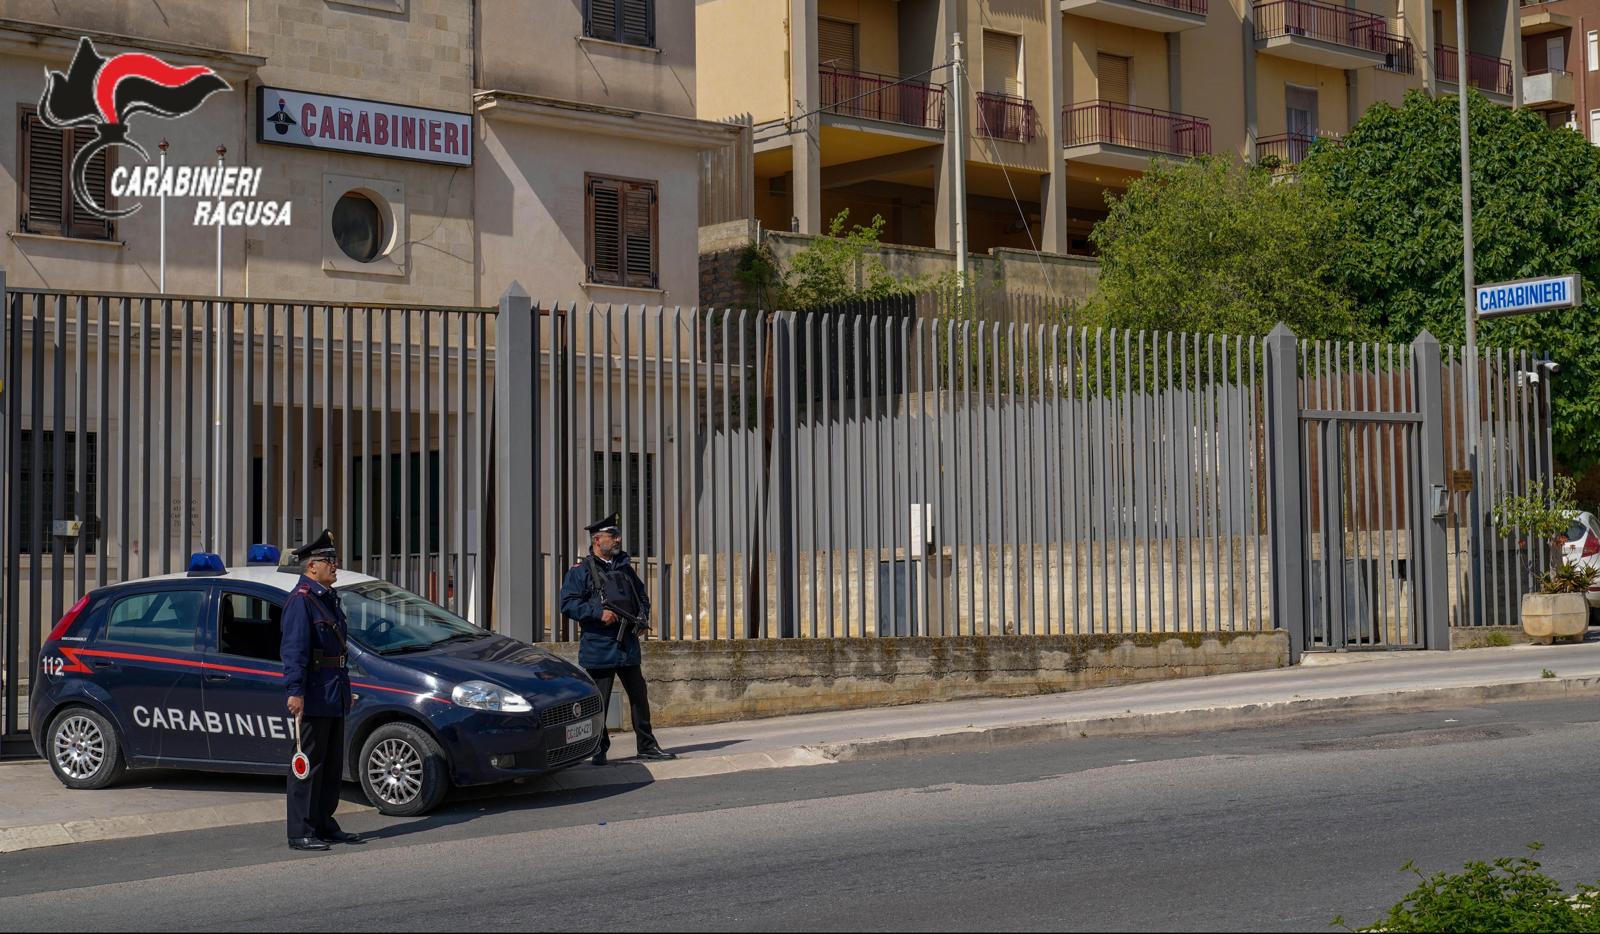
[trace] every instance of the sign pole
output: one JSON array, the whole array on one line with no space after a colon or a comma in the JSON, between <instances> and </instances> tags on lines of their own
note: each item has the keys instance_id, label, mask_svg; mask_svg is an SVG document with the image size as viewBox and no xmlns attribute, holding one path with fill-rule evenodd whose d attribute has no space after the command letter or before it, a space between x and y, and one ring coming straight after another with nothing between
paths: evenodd
<instances>
[{"instance_id":1,"label":"sign pole","mask_svg":"<svg viewBox=\"0 0 1600 934\"><path fill-rule=\"evenodd\" d=\"M1458 110L1463 236L1463 268L1467 370L1465 376L1467 462L1473 477L1472 489L1469 495L1469 509L1472 525L1469 537L1470 560L1472 567L1472 621L1474 625L1483 625L1482 579L1484 522L1481 513L1481 497L1478 480L1479 432L1477 321L1474 281L1474 255L1468 122L1467 37L1464 0L1456 0L1456 15L1458 82Z\"/></svg>"},{"instance_id":2,"label":"sign pole","mask_svg":"<svg viewBox=\"0 0 1600 934\"><path fill-rule=\"evenodd\" d=\"M224 412L223 355L226 351L231 357L231 335L224 333L223 303L219 300L215 304L215 330L214 345L217 351L213 359L215 386L212 402L214 417L213 437L215 470L213 477L213 516L211 524L211 551L221 553L223 546L221 531L224 506L223 478L229 467L223 463L224 445ZM223 225L218 223L216 253L216 294L220 300L223 292L223 262L222 241ZM226 151L225 145L219 145L216 150L219 173L223 170Z\"/></svg>"}]
</instances>

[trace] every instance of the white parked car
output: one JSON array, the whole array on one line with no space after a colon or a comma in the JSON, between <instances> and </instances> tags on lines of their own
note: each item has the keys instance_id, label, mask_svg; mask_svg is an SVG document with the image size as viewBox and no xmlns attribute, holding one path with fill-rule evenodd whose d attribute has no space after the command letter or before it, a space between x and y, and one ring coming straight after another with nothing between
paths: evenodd
<instances>
[{"instance_id":1,"label":"white parked car","mask_svg":"<svg viewBox=\"0 0 1600 934\"><path fill-rule=\"evenodd\" d=\"M1600 570L1600 521L1590 512L1570 512L1571 524L1566 534L1566 540L1561 547L1563 562ZM1587 597L1589 607L1590 625L1600 625L1600 585L1589 590Z\"/></svg>"}]
</instances>

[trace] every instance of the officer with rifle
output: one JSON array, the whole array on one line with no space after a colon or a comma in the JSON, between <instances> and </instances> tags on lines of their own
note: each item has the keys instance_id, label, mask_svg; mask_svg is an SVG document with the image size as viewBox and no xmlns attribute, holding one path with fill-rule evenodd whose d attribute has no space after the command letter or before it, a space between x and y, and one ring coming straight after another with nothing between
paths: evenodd
<instances>
[{"instance_id":1,"label":"officer with rifle","mask_svg":"<svg viewBox=\"0 0 1600 934\"><path fill-rule=\"evenodd\" d=\"M639 759L670 760L677 756L661 749L652 731L646 681L642 674L640 637L650 632L650 605L645 586L621 546L619 516L615 513L584 528L591 537L591 550L567 571L560 594L561 611L581 627L579 662L598 686L603 703L608 707L614 678L620 680L629 700ZM604 730L593 764L606 765L610 736Z\"/></svg>"}]
</instances>

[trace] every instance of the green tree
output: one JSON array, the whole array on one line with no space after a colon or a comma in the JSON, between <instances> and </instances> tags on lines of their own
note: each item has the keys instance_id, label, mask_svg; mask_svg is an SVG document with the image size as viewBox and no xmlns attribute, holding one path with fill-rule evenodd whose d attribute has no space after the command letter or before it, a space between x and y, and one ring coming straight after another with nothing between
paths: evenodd
<instances>
[{"instance_id":1,"label":"green tree","mask_svg":"<svg viewBox=\"0 0 1600 934\"><path fill-rule=\"evenodd\" d=\"M1445 343L1465 342L1457 100L1411 92L1399 108L1379 104L1368 111L1347 136L1343 147L1319 149L1300 166L1300 182L1332 204L1342 229L1326 273L1326 284L1353 304L1388 340L1408 342L1424 327ZM1600 276L1600 152L1571 130L1549 128L1538 113L1496 106L1474 91L1469 96L1476 281L1481 283L1576 271L1592 283ZM1557 458L1575 471L1600 462L1600 340L1595 340L1599 296L1590 295L1583 308L1480 323L1481 346L1548 351L1563 367L1553 386L1553 424Z\"/></svg>"},{"instance_id":2,"label":"green tree","mask_svg":"<svg viewBox=\"0 0 1600 934\"><path fill-rule=\"evenodd\" d=\"M876 251L885 223L884 218L875 215L868 226L856 225L847 229L849 212L846 208L831 220L827 234L817 238L793 256L781 273L782 289L786 307L802 309L849 300L881 298L911 289L913 283L903 282L888 272Z\"/></svg>"},{"instance_id":3,"label":"green tree","mask_svg":"<svg viewBox=\"0 0 1600 934\"><path fill-rule=\"evenodd\" d=\"M1283 182L1264 168L1246 167L1229 155L1176 164L1157 162L1120 197L1111 198L1109 216L1097 225L1091 237L1101 255L1100 290L1088 309L1089 317L1115 327L1263 335L1281 320L1302 336L1316 338L1353 337L1363 331L1348 298L1325 281L1340 240L1337 212L1315 184Z\"/></svg>"}]
</instances>

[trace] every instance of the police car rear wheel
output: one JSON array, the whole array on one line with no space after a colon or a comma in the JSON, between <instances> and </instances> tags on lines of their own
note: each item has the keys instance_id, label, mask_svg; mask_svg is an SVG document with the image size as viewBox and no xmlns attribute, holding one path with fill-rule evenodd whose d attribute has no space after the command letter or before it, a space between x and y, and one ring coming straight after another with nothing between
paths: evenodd
<instances>
[{"instance_id":1,"label":"police car rear wheel","mask_svg":"<svg viewBox=\"0 0 1600 934\"><path fill-rule=\"evenodd\" d=\"M106 718L88 708L72 708L57 716L50 729L49 738L50 763L59 780L68 787L79 789L97 789L106 787L115 781L124 770L124 762L115 729Z\"/></svg>"},{"instance_id":2,"label":"police car rear wheel","mask_svg":"<svg viewBox=\"0 0 1600 934\"><path fill-rule=\"evenodd\" d=\"M408 723L390 723L379 727L364 743L360 759L360 780L367 799L383 814L401 816L415 816L434 809L448 790L448 772L442 748L422 729Z\"/></svg>"}]
</instances>

